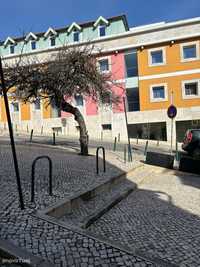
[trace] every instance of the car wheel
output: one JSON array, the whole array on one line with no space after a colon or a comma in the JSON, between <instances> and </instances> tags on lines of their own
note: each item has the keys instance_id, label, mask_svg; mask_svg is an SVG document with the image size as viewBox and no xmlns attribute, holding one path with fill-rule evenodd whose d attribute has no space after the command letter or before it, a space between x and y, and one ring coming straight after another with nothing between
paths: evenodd
<instances>
[{"instance_id":1,"label":"car wheel","mask_svg":"<svg viewBox=\"0 0 200 267\"><path fill-rule=\"evenodd\" d=\"M200 148L196 148L193 152L192 155L195 159L200 159Z\"/></svg>"}]
</instances>

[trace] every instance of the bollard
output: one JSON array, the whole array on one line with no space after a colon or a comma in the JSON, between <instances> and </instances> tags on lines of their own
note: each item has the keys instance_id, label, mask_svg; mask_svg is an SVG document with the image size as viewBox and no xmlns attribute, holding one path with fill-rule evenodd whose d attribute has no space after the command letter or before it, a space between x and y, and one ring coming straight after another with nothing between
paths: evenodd
<instances>
[{"instance_id":1,"label":"bollard","mask_svg":"<svg viewBox=\"0 0 200 267\"><path fill-rule=\"evenodd\" d=\"M29 132L28 123L27 125L27 134Z\"/></svg>"},{"instance_id":2,"label":"bollard","mask_svg":"<svg viewBox=\"0 0 200 267\"><path fill-rule=\"evenodd\" d=\"M126 145L124 145L124 161L126 164Z\"/></svg>"},{"instance_id":3,"label":"bollard","mask_svg":"<svg viewBox=\"0 0 200 267\"><path fill-rule=\"evenodd\" d=\"M117 138L118 137L115 137L114 142L113 151L116 151Z\"/></svg>"},{"instance_id":4,"label":"bollard","mask_svg":"<svg viewBox=\"0 0 200 267\"><path fill-rule=\"evenodd\" d=\"M118 133L118 142L120 142L120 133Z\"/></svg>"},{"instance_id":5,"label":"bollard","mask_svg":"<svg viewBox=\"0 0 200 267\"><path fill-rule=\"evenodd\" d=\"M180 159L180 154L178 150L178 142L176 140L176 160L179 161Z\"/></svg>"},{"instance_id":6,"label":"bollard","mask_svg":"<svg viewBox=\"0 0 200 267\"><path fill-rule=\"evenodd\" d=\"M41 136L43 133L43 125L41 128Z\"/></svg>"},{"instance_id":7,"label":"bollard","mask_svg":"<svg viewBox=\"0 0 200 267\"><path fill-rule=\"evenodd\" d=\"M30 138L30 142L32 142L33 134L33 130L32 128Z\"/></svg>"},{"instance_id":8,"label":"bollard","mask_svg":"<svg viewBox=\"0 0 200 267\"><path fill-rule=\"evenodd\" d=\"M159 146L159 138L157 141L157 146Z\"/></svg>"},{"instance_id":9,"label":"bollard","mask_svg":"<svg viewBox=\"0 0 200 267\"><path fill-rule=\"evenodd\" d=\"M53 132L53 145L56 145L55 140L55 132Z\"/></svg>"},{"instance_id":10,"label":"bollard","mask_svg":"<svg viewBox=\"0 0 200 267\"><path fill-rule=\"evenodd\" d=\"M127 145L128 151L128 162L132 162L132 153L130 145L129 144Z\"/></svg>"},{"instance_id":11,"label":"bollard","mask_svg":"<svg viewBox=\"0 0 200 267\"><path fill-rule=\"evenodd\" d=\"M103 131L101 131L101 140L103 140Z\"/></svg>"},{"instance_id":12,"label":"bollard","mask_svg":"<svg viewBox=\"0 0 200 267\"><path fill-rule=\"evenodd\" d=\"M148 141L147 139L145 147L144 154L146 157L148 146Z\"/></svg>"},{"instance_id":13,"label":"bollard","mask_svg":"<svg viewBox=\"0 0 200 267\"><path fill-rule=\"evenodd\" d=\"M140 143L138 141L138 135L137 137L136 144Z\"/></svg>"}]
</instances>

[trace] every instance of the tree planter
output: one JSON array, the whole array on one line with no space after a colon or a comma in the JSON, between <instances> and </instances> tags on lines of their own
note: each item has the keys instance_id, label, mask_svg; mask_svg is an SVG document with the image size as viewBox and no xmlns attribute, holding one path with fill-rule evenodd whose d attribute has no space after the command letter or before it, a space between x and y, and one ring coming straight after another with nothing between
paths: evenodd
<instances>
[{"instance_id":1,"label":"tree planter","mask_svg":"<svg viewBox=\"0 0 200 267\"><path fill-rule=\"evenodd\" d=\"M170 154L167 154L155 152L147 152L146 159L146 163L152 165L158 166L166 168L173 169L174 161L174 156Z\"/></svg>"}]
</instances>

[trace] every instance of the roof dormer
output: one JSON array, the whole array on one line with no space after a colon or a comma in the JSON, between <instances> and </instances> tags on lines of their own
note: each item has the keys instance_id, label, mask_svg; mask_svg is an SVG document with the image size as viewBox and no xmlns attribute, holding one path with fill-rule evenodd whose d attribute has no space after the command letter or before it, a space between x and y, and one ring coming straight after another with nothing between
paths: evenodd
<instances>
[{"instance_id":1,"label":"roof dormer","mask_svg":"<svg viewBox=\"0 0 200 267\"><path fill-rule=\"evenodd\" d=\"M73 22L68 29L67 32L70 33L70 32L75 30L76 31L81 31L82 28L75 22Z\"/></svg>"},{"instance_id":2,"label":"roof dormer","mask_svg":"<svg viewBox=\"0 0 200 267\"><path fill-rule=\"evenodd\" d=\"M30 32L26 37L25 40L27 42L30 40L35 40L36 41L38 39L36 35L34 33Z\"/></svg>"},{"instance_id":3,"label":"roof dormer","mask_svg":"<svg viewBox=\"0 0 200 267\"><path fill-rule=\"evenodd\" d=\"M103 24L107 26L109 23L110 22L103 17L101 15L96 21L93 26L96 28L98 26Z\"/></svg>"},{"instance_id":4,"label":"roof dormer","mask_svg":"<svg viewBox=\"0 0 200 267\"><path fill-rule=\"evenodd\" d=\"M16 43L11 37L7 37L7 38L4 43L4 47L5 47L9 44L14 45Z\"/></svg>"},{"instance_id":5,"label":"roof dormer","mask_svg":"<svg viewBox=\"0 0 200 267\"><path fill-rule=\"evenodd\" d=\"M50 36L56 36L57 34L57 33L53 28L49 27L49 28L44 35L45 38L48 38Z\"/></svg>"}]
</instances>

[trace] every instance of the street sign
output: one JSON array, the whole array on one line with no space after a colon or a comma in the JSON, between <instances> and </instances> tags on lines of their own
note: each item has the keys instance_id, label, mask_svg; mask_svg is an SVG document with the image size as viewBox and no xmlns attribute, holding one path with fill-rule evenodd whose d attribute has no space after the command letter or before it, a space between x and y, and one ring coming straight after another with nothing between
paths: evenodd
<instances>
[{"instance_id":1,"label":"street sign","mask_svg":"<svg viewBox=\"0 0 200 267\"><path fill-rule=\"evenodd\" d=\"M168 117L172 119L176 117L177 113L177 109L174 105L170 105L168 108L167 113Z\"/></svg>"}]
</instances>

